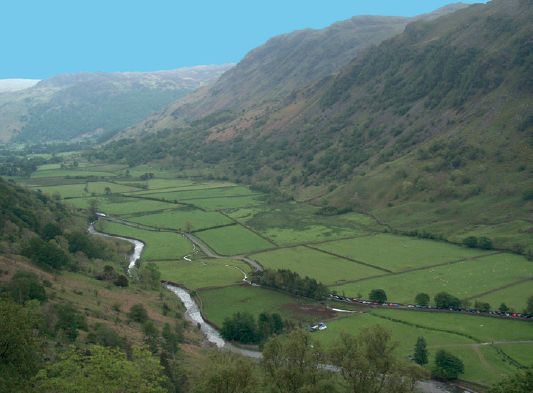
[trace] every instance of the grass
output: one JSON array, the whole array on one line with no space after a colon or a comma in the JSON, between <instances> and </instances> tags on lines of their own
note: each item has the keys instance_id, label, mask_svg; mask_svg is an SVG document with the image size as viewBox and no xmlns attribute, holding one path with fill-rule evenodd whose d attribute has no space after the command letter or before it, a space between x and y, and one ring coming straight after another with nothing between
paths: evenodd
<instances>
[{"instance_id":1,"label":"grass","mask_svg":"<svg viewBox=\"0 0 533 393\"><path fill-rule=\"evenodd\" d=\"M138 198L118 197L106 197L100 196L95 198L99 200L99 210L109 215L125 216L137 213L148 212L157 212L174 208L178 209L183 206L165 202L147 200ZM95 197L90 198L81 198L69 199L68 202L71 203L80 208L87 208L89 199L94 199Z\"/></svg>"},{"instance_id":2,"label":"grass","mask_svg":"<svg viewBox=\"0 0 533 393\"><path fill-rule=\"evenodd\" d=\"M308 204L285 203L285 204L255 208L247 208L224 211L231 217L252 228L280 245L298 244L323 241L363 235L376 230L381 230L372 219L367 221L367 217L356 213L352 213L345 215L330 217L319 216L315 214L320 209Z\"/></svg>"},{"instance_id":3,"label":"grass","mask_svg":"<svg viewBox=\"0 0 533 393\"><path fill-rule=\"evenodd\" d=\"M490 254L486 251L453 245L447 243L402 236L386 234L380 234L373 236L361 237L349 240L325 243L315 246L321 249L384 268L395 272L399 272L432 265Z\"/></svg>"},{"instance_id":4,"label":"grass","mask_svg":"<svg viewBox=\"0 0 533 393\"><path fill-rule=\"evenodd\" d=\"M139 195L147 195L154 198L163 198L166 200L191 200L209 198L231 197L240 196L247 196L254 193L248 188L244 187L229 187L227 186L219 188L205 188L200 186L192 186L185 189L177 189L175 188L167 191L139 193Z\"/></svg>"},{"instance_id":5,"label":"grass","mask_svg":"<svg viewBox=\"0 0 533 393\"><path fill-rule=\"evenodd\" d=\"M85 170L78 169L76 170L46 170L33 172L31 175L32 179L36 178L59 177L94 177L112 177L116 176L116 174L109 172Z\"/></svg>"},{"instance_id":6,"label":"grass","mask_svg":"<svg viewBox=\"0 0 533 393\"><path fill-rule=\"evenodd\" d=\"M250 268L245 263L237 261L221 260L208 260L204 262L195 261L193 256L193 262L183 260L175 261L166 261L156 262L157 266L161 273L163 279L178 282L193 290L200 288L211 287L219 287L233 285L241 283L245 274L232 266L235 266L244 271L250 273Z\"/></svg>"},{"instance_id":7,"label":"grass","mask_svg":"<svg viewBox=\"0 0 533 393\"><path fill-rule=\"evenodd\" d=\"M142 260L167 259L180 259L184 256L191 253L193 248L190 242L181 235L173 233L163 232L147 231L116 223L108 222L104 229L106 233L129 237L141 240L147 245L142 255Z\"/></svg>"},{"instance_id":8,"label":"grass","mask_svg":"<svg viewBox=\"0 0 533 393\"><path fill-rule=\"evenodd\" d=\"M347 280L351 280L384 274L385 272L330 255L304 247L298 247L275 250L258 254L254 254L253 258L267 268L274 269L289 269L300 274L301 277L309 276L316 279L327 285L343 282Z\"/></svg>"},{"instance_id":9,"label":"grass","mask_svg":"<svg viewBox=\"0 0 533 393\"><path fill-rule=\"evenodd\" d=\"M501 350L508 356L520 364L525 367L533 367L533 343L524 343L520 344L500 344L493 346Z\"/></svg>"},{"instance_id":10,"label":"grass","mask_svg":"<svg viewBox=\"0 0 533 393\"><path fill-rule=\"evenodd\" d=\"M402 321L409 324L445 331L450 331L461 334L471 336L480 342L505 341L528 341L533 340L533 325L531 322L465 314L447 313L431 313L420 311L397 310L377 308L372 310L372 314Z\"/></svg>"},{"instance_id":11,"label":"grass","mask_svg":"<svg viewBox=\"0 0 533 393\"><path fill-rule=\"evenodd\" d=\"M533 277L533 264L521 256L503 253L471 261L464 261L449 265L394 275L387 275L369 280L346 284L333 288L339 291L343 291L349 296L355 296L359 291L365 295L375 288L383 289L387 294L389 301L406 304L413 303L416 295L421 292L428 293L432 299L440 291L447 292L461 299L471 297L529 277ZM507 302L506 298L501 298L501 302ZM525 296L521 296L518 300L522 300Z\"/></svg>"},{"instance_id":12,"label":"grass","mask_svg":"<svg viewBox=\"0 0 533 393\"><path fill-rule=\"evenodd\" d=\"M192 204L206 210L220 210L236 208L241 207L259 205L265 203L260 197L256 196L245 196L243 197L226 197L216 198L194 199L181 199L182 202Z\"/></svg>"},{"instance_id":13,"label":"grass","mask_svg":"<svg viewBox=\"0 0 533 393\"><path fill-rule=\"evenodd\" d=\"M194 230L204 229L234 223L229 219L220 213L214 212L206 212L192 207L187 206L173 209L158 213L154 213L134 215L129 215L127 219L130 221L150 226L161 228L169 228L179 230L187 230L186 221L192 222Z\"/></svg>"},{"instance_id":14,"label":"grass","mask_svg":"<svg viewBox=\"0 0 533 393\"><path fill-rule=\"evenodd\" d=\"M113 183L103 182L88 182L90 183L72 184L44 187L33 187L38 188L44 193L52 195L57 192L61 195L62 198L84 197L93 193L100 195L104 195L106 187L109 187L112 193L123 193L135 190L135 188ZM87 186L88 192L84 191Z\"/></svg>"},{"instance_id":15,"label":"grass","mask_svg":"<svg viewBox=\"0 0 533 393\"><path fill-rule=\"evenodd\" d=\"M225 318L231 316L237 312L247 312L257 317L261 312L275 313L279 313L283 319L288 319L297 323L299 322L306 323L312 322L313 318L309 315L295 311L291 308L285 306L296 303L300 305L311 304L316 303L303 299L296 299L288 295L278 292L252 286L232 286L227 288L206 290L200 291L199 294L202 300L203 310L208 319L221 327Z\"/></svg>"},{"instance_id":16,"label":"grass","mask_svg":"<svg viewBox=\"0 0 533 393\"><path fill-rule=\"evenodd\" d=\"M533 281L526 281L528 282L521 283L483 296L475 299L484 302L489 303L492 307L493 310L497 310L503 302L504 303L511 309L511 308L516 312L520 313L527 307L526 301L530 294L533 294Z\"/></svg>"},{"instance_id":17,"label":"grass","mask_svg":"<svg viewBox=\"0 0 533 393\"><path fill-rule=\"evenodd\" d=\"M234 225L195 233L195 236L199 238L206 243L220 255L230 255L245 254L250 252L273 247L273 245L256 234L239 225Z\"/></svg>"}]
</instances>

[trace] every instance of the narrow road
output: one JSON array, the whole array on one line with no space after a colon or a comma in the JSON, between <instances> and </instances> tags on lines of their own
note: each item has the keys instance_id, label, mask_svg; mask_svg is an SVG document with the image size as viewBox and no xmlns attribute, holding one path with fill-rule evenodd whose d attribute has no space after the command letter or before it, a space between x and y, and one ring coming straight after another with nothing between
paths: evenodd
<instances>
[{"instance_id":1,"label":"narrow road","mask_svg":"<svg viewBox=\"0 0 533 393\"><path fill-rule=\"evenodd\" d=\"M100 219L104 219L116 223L133 227L139 229L146 230L154 232L169 232L183 235L192 243L204 252L205 255L209 258L220 259L239 260L244 262L251 266L254 271L263 271L263 267L257 262L245 257L238 256L232 257L220 256L212 253L208 248L203 245L191 234L172 229L159 228L155 228L149 227L139 224L133 223L107 216L105 217L100 217Z\"/></svg>"}]
</instances>

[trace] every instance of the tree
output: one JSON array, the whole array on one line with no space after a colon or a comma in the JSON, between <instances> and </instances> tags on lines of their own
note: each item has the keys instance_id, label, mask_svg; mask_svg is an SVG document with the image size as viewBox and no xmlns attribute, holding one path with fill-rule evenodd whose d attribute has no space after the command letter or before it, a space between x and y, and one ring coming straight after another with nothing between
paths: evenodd
<instances>
[{"instance_id":1,"label":"tree","mask_svg":"<svg viewBox=\"0 0 533 393\"><path fill-rule=\"evenodd\" d=\"M61 226L57 223L48 223L43 226L43 227L41 231L41 236L44 241L48 241L55 238L56 236L60 236L63 234Z\"/></svg>"},{"instance_id":2,"label":"tree","mask_svg":"<svg viewBox=\"0 0 533 393\"><path fill-rule=\"evenodd\" d=\"M504 303L501 303L500 307L498 308L499 312L503 313L507 313L509 311L509 307Z\"/></svg>"},{"instance_id":3,"label":"tree","mask_svg":"<svg viewBox=\"0 0 533 393\"><path fill-rule=\"evenodd\" d=\"M159 332L152 321L149 320L144 323L142 327L142 331L144 339L144 343L149 349L153 354L157 353L160 345Z\"/></svg>"},{"instance_id":4,"label":"tree","mask_svg":"<svg viewBox=\"0 0 533 393\"><path fill-rule=\"evenodd\" d=\"M135 393L139 392L154 393L163 393L167 391L161 386L166 380L161 374L162 368L158 359L154 358L147 347L133 348L133 361L127 360L125 352L96 345L91 347L89 351L84 352L73 347L66 353L59 356L59 361L49 365L44 369L40 371L34 380L37 392L93 393L112 392Z\"/></svg>"},{"instance_id":5,"label":"tree","mask_svg":"<svg viewBox=\"0 0 533 393\"><path fill-rule=\"evenodd\" d=\"M469 236L469 237L463 239L463 244L470 248L476 248L478 244L478 240L477 237L473 236Z\"/></svg>"},{"instance_id":6,"label":"tree","mask_svg":"<svg viewBox=\"0 0 533 393\"><path fill-rule=\"evenodd\" d=\"M172 360L175 360L175 356L179 349L179 343L181 340L179 334L171 328L171 326L166 322L162 331L163 342L162 343L162 347L166 352L172 356Z\"/></svg>"},{"instance_id":7,"label":"tree","mask_svg":"<svg viewBox=\"0 0 533 393\"><path fill-rule=\"evenodd\" d=\"M533 295L527 299L527 306L525 310L525 314L532 315L533 315Z\"/></svg>"},{"instance_id":8,"label":"tree","mask_svg":"<svg viewBox=\"0 0 533 393\"><path fill-rule=\"evenodd\" d=\"M362 330L356 336L343 331L333 345L330 354L330 362L338 367L340 374L344 380L344 386L347 391L357 393L369 392L376 393L393 393L413 392L417 382L425 377L425 370L415 363L396 357L396 350L399 344L392 340L391 332L379 324Z\"/></svg>"},{"instance_id":9,"label":"tree","mask_svg":"<svg viewBox=\"0 0 533 393\"><path fill-rule=\"evenodd\" d=\"M88 206L86 210L87 220L90 224L98 219L97 213L98 210L99 202L97 199L89 199L88 204Z\"/></svg>"},{"instance_id":10,"label":"tree","mask_svg":"<svg viewBox=\"0 0 533 393\"><path fill-rule=\"evenodd\" d=\"M191 233L194 229L194 225L188 220L186 220L185 223L185 228L187 233Z\"/></svg>"},{"instance_id":11,"label":"tree","mask_svg":"<svg viewBox=\"0 0 533 393\"><path fill-rule=\"evenodd\" d=\"M10 282L3 286L1 292L6 292L10 293L13 299L20 304L23 304L28 301L34 299L38 300L42 302L47 300L46 292L43 286L39 282L37 275L31 271L20 270L14 274Z\"/></svg>"},{"instance_id":12,"label":"tree","mask_svg":"<svg viewBox=\"0 0 533 393\"><path fill-rule=\"evenodd\" d=\"M477 247L483 249L488 250L492 249L492 241L490 238L486 237L479 237L477 241Z\"/></svg>"},{"instance_id":13,"label":"tree","mask_svg":"<svg viewBox=\"0 0 533 393\"><path fill-rule=\"evenodd\" d=\"M517 372L514 376L504 378L493 386L489 393L528 393L533 392L533 369L529 369L529 370Z\"/></svg>"},{"instance_id":14,"label":"tree","mask_svg":"<svg viewBox=\"0 0 533 393\"><path fill-rule=\"evenodd\" d=\"M381 289L372 289L369 295L369 300L373 302L382 303L387 301L387 297L385 291Z\"/></svg>"},{"instance_id":15,"label":"tree","mask_svg":"<svg viewBox=\"0 0 533 393\"><path fill-rule=\"evenodd\" d=\"M429 305L430 297L428 294L424 293L420 293L416 295L415 300L415 304L418 305L425 306Z\"/></svg>"},{"instance_id":16,"label":"tree","mask_svg":"<svg viewBox=\"0 0 533 393\"><path fill-rule=\"evenodd\" d=\"M474 308L478 310L485 311L490 311L491 307L489 303L483 302L476 300L474 304Z\"/></svg>"},{"instance_id":17,"label":"tree","mask_svg":"<svg viewBox=\"0 0 533 393\"><path fill-rule=\"evenodd\" d=\"M436 378L446 380L457 379L459 375L464 373L464 365L462 361L456 356L451 353L441 349L442 350L438 350L435 356L435 367L433 371Z\"/></svg>"},{"instance_id":18,"label":"tree","mask_svg":"<svg viewBox=\"0 0 533 393\"><path fill-rule=\"evenodd\" d=\"M57 308L57 321L55 325L55 330L62 329L65 333L67 338L71 341L75 341L78 336L78 332L77 329L87 330L88 327L86 318L84 314L79 313L75 306L71 303L67 303L62 305Z\"/></svg>"},{"instance_id":19,"label":"tree","mask_svg":"<svg viewBox=\"0 0 533 393\"><path fill-rule=\"evenodd\" d=\"M111 189L109 187L105 187L104 191L106 195L110 195L111 193Z\"/></svg>"},{"instance_id":20,"label":"tree","mask_svg":"<svg viewBox=\"0 0 533 393\"><path fill-rule=\"evenodd\" d=\"M288 333L285 337L276 336L272 337L265 343L261 365L265 375L265 382L274 390L281 393L290 392L332 392L336 391L331 372L324 370L322 365L328 363L325 354L318 342L313 341L309 332L299 329Z\"/></svg>"},{"instance_id":21,"label":"tree","mask_svg":"<svg viewBox=\"0 0 533 393\"><path fill-rule=\"evenodd\" d=\"M43 361L43 355L40 346L40 341L37 335L33 331L35 327L32 315L28 308L17 304L11 299L5 295L0 295L0 377L1 385L0 389L4 392L22 392L31 391L32 386L31 379L38 371Z\"/></svg>"},{"instance_id":22,"label":"tree","mask_svg":"<svg viewBox=\"0 0 533 393\"><path fill-rule=\"evenodd\" d=\"M434 301L437 307L446 308L460 308L461 304L461 300L457 298L452 295L445 292L441 292L434 296Z\"/></svg>"},{"instance_id":23,"label":"tree","mask_svg":"<svg viewBox=\"0 0 533 393\"><path fill-rule=\"evenodd\" d=\"M428 357L427 344L424 338L423 337L419 337L416 344L415 343L414 360L418 365L423 365L428 363Z\"/></svg>"},{"instance_id":24,"label":"tree","mask_svg":"<svg viewBox=\"0 0 533 393\"><path fill-rule=\"evenodd\" d=\"M128 278L124 275L119 275L115 281L114 282L115 285L121 287L127 287L129 284Z\"/></svg>"},{"instance_id":25,"label":"tree","mask_svg":"<svg viewBox=\"0 0 533 393\"><path fill-rule=\"evenodd\" d=\"M136 322L143 323L145 323L149 318L147 310L146 310L142 304L134 304L130 309L129 313L127 314L128 318Z\"/></svg>"},{"instance_id":26,"label":"tree","mask_svg":"<svg viewBox=\"0 0 533 393\"><path fill-rule=\"evenodd\" d=\"M257 367L255 362L251 362L242 355L227 351L221 350L212 350L209 355L209 361L198 370L196 378L196 385L193 391L200 393L242 393L255 392L259 386L258 380L256 376L256 371Z\"/></svg>"}]
</instances>

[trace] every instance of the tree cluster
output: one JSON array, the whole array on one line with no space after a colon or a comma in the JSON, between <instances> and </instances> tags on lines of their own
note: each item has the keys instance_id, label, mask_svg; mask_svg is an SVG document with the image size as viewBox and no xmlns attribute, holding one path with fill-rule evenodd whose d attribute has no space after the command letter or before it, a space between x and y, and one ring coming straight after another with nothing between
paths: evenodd
<instances>
[{"instance_id":1,"label":"tree cluster","mask_svg":"<svg viewBox=\"0 0 533 393\"><path fill-rule=\"evenodd\" d=\"M239 341L245 344L256 344L264 341L273 335L280 333L283 329L284 325L281 316L276 313L271 314L263 312L259 315L257 320L250 314L246 312L242 313L239 312L230 317L225 318L220 333L222 337L228 340Z\"/></svg>"},{"instance_id":2,"label":"tree cluster","mask_svg":"<svg viewBox=\"0 0 533 393\"><path fill-rule=\"evenodd\" d=\"M288 269L278 269L277 271L270 269L265 269L265 270L252 272L251 281L260 285L268 287L276 288L295 295L313 299L318 301L326 299L329 293L329 289L326 286L319 282L306 276L303 280L299 275L299 274Z\"/></svg>"}]
</instances>

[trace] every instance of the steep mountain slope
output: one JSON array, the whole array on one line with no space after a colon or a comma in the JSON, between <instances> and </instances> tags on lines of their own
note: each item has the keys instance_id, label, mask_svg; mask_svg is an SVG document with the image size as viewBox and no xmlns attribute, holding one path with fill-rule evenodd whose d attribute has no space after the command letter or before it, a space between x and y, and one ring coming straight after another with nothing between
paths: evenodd
<instances>
[{"instance_id":1,"label":"steep mountain slope","mask_svg":"<svg viewBox=\"0 0 533 393\"><path fill-rule=\"evenodd\" d=\"M181 126L214 112L225 110L235 111L249 108L266 100L276 100L286 96L296 89L301 88L326 75L337 72L346 66L362 50L371 45L376 44L401 32L409 22L416 20L432 20L442 15L469 6L463 3L454 3L428 14L412 17L356 16L348 20L342 21L320 30L307 29L273 37L265 44L251 51L234 68L223 74L216 83L188 96L138 125L122 135L136 135L144 131L151 130L155 131L170 127Z\"/></svg>"},{"instance_id":2,"label":"steep mountain slope","mask_svg":"<svg viewBox=\"0 0 533 393\"><path fill-rule=\"evenodd\" d=\"M174 70L143 73L138 72L116 73L82 73L58 75L42 81L32 88L14 92L0 93L0 138L5 141L30 142L41 142L57 140L69 140L112 130L124 128L136 123L179 98L216 79L234 65L229 64L220 66L201 66Z\"/></svg>"},{"instance_id":3,"label":"steep mountain slope","mask_svg":"<svg viewBox=\"0 0 533 393\"><path fill-rule=\"evenodd\" d=\"M533 114L532 90L533 48L532 4L522 0L494 0L486 5L476 5L430 22L419 21L409 24L404 33L364 52L336 76L328 76L278 102L265 102L242 113L218 112L192 123L192 127L164 131L135 140L118 141L102 152L95 153L98 158L132 161L159 159L167 165L197 173L231 177L279 195L280 190L297 198L335 207L348 207L371 212L397 228L430 231L457 241L470 231L483 230L500 237L495 244L522 252L532 246L531 225L533 221L532 138Z\"/></svg>"}]
</instances>

